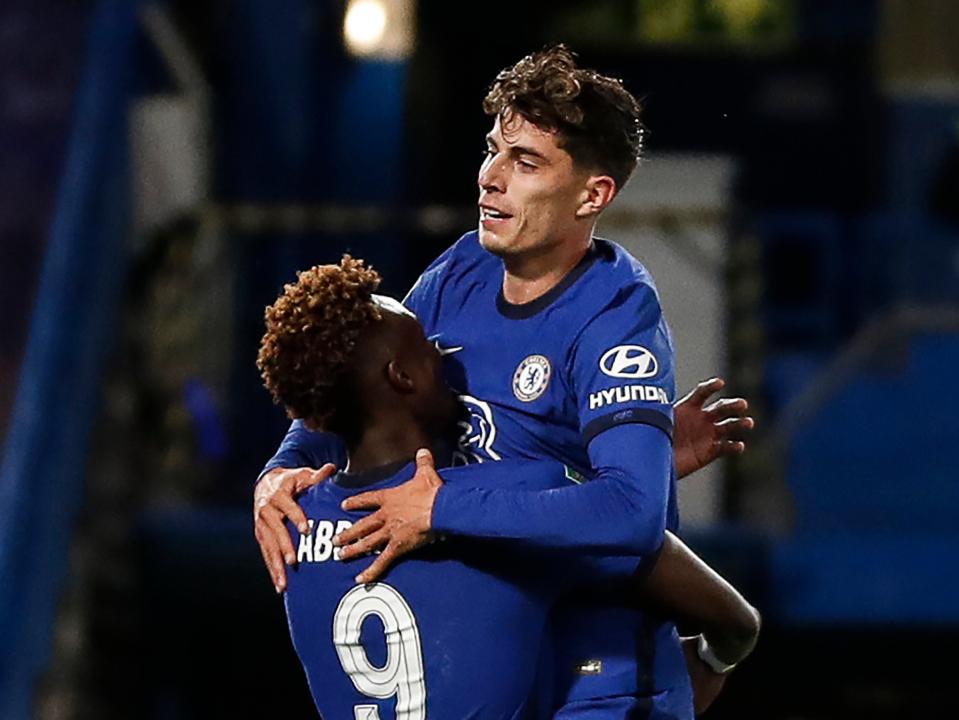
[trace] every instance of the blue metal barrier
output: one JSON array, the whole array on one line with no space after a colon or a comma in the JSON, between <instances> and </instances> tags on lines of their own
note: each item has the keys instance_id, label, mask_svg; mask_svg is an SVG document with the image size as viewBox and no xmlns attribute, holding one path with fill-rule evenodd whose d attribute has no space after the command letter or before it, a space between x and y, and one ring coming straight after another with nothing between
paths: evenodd
<instances>
[{"instance_id":1,"label":"blue metal barrier","mask_svg":"<svg viewBox=\"0 0 959 720\"><path fill-rule=\"evenodd\" d=\"M127 103L132 73L139 3L135 0L100 0L93 22L88 59L76 100L75 117L43 266L17 395L0 469L0 717L11 720L29 717L36 681L49 659L52 631L59 594L68 569L73 524L82 499L90 433L96 416L103 368L111 341L124 278L129 211L129 184L127 176Z\"/></svg>"}]
</instances>

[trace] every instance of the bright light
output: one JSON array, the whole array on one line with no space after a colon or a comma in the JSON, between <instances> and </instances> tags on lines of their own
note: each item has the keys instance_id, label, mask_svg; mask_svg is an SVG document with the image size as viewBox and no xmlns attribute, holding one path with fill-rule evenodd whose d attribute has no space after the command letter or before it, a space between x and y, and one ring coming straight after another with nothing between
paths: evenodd
<instances>
[{"instance_id":1,"label":"bright light","mask_svg":"<svg viewBox=\"0 0 959 720\"><path fill-rule=\"evenodd\" d=\"M344 22L344 36L350 51L357 55L367 55L377 51L386 31L387 19L387 13L382 0L356 0L349 5Z\"/></svg>"}]
</instances>

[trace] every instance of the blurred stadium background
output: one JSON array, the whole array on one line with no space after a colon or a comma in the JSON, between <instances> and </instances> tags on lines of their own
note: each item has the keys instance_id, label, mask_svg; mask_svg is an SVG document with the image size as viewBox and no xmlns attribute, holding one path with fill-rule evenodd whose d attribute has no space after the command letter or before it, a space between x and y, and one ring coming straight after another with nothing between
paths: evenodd
<instances>
[{"instance_id":1,"label":"blurred stadium background","mask_svg":"<svg viewBox=\"0 0 959 720\"><path fill-rule=\"evenodd\" d=\"M588 65L619 76L647 103L648 159L605 219L603 233L629 247L655 273L676 338L680 387L720 371L734 392L749 397L760 425L746 457L684 482L682 500L687 540L742 587L765 615L764 634L754 657L738 670L709 717L789 719L943 717L953 705L953 652L959 636L959 420L959 102L959 5L949 0L634 0L454 3L425 0L5 0L0 9L0 435L0 718L244 718L315 714L251 530L251 486L287 425L261 388L254 364L263 308L298 268L334 260L347 250L380 268L390 293L401 294L430 259L475 223L475 174L488 124L479 102L496 71L549 41L567 41Z\"/></svg>"}]
</instances>

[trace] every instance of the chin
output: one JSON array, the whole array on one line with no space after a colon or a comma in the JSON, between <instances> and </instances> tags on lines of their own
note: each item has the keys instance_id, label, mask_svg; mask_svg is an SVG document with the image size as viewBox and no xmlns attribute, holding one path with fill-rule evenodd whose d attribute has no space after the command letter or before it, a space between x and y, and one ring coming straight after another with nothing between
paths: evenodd
<instances>
[{"instance_id":1,"label":"chin","mask_svg":"<svg viewBox=\"0 0 959 720\"><path fill-rule=\"evenodd\" d=\"M482 248L492 254L498 256L504 256L510 254L510 245L508 241L495 234L480 227L479 232L479 241Z\"/></svg>"}]
</instances>

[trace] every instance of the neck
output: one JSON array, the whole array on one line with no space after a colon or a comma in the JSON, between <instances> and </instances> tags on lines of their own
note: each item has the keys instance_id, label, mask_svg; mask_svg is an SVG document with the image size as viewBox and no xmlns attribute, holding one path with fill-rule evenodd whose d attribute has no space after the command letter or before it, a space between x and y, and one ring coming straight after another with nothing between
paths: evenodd
<instances>
[{"instance_id":1,"label":"neck","mask_svg":"<svg viewBox=\"0 0 959 720\"><path fill-rule=\"evenodd\" d=\"M582 259L589 249L591 240L591 235L576 243L568 242L559 243L542 252L525 254L521 256L504 258L503 296L511 304L523 304L532 302L547 292L560 282Z\"/></svg>"},{"instance_id":2,"label":"neck","mask_svg":"<svg viewBox=\"0 0 959 720\"><path fill-rule=\"evenodd\" d=\"M359 441L348 449L350 472L362 472L395 462L414 459L417 449L432 447L432 439L413 419L399 420L368 423Z\"/></svg>"}]
</instances>

